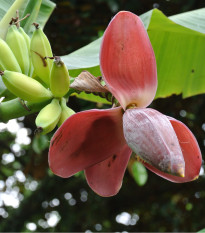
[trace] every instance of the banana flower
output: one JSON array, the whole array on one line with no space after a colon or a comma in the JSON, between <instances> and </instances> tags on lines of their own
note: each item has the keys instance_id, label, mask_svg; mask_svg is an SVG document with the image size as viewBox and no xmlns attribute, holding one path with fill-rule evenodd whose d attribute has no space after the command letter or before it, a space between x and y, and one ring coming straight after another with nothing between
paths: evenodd
<instances>
[{"instance_id":1,"label":"banana flower","mask_svg":"<svg viewBox=\"0 0 205 233\"><path fill-rule=\"evenodd\" d=\"M131 12L121 11L112 19L104 34L100 54L100 66L103 78L110 91L119 102L121 106L105 110L100 110L96 109L80 112L69 117L56 132L51 141L49 153L49 164L52 171L57 175L64 178L69 177L82 170L84 170L87 181L90 187L97 193L102 196L113 196L119 191L128 162L132 152L136 153L142 163L149 169L158 175L170 181L179 183L192 181L198 177L202 161L200 149L194 136L188 128L181 122L173 118L167 116L151 108L145 108L153 101L157 87L157 76L156 63L154 53L146 31L139 17Z\"/></svg>"}]
</instances>

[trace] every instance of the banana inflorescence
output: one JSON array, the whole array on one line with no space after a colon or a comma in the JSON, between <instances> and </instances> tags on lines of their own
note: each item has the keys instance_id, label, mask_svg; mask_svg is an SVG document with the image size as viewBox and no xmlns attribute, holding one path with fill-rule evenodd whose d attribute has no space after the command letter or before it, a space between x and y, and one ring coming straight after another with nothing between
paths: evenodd
<instances>
[{"instance_id":1,"label":"banana inflorescence","mask_svg":"<svg viewBox=\"0 0 205 233\"><path fill-rule=\"evenodd\" d=\"M66 105L66 99L62 97L65 96L69 90L70 80L68 71L65 65L61 60L60 57L53 56L50 44L48 39L38 24L33 24L36 28L31 38L29 36L19 24L20 20L18 18L12 18L5 40L0 39L0 75L7 89L14 95L25 101L36 103L51 100L49 104L42 108L36 119L36 125L42 132L44 134L48 133L54 129L56 125L60 126L63 122L75 112Z\"/></svg>"}]
</instances>

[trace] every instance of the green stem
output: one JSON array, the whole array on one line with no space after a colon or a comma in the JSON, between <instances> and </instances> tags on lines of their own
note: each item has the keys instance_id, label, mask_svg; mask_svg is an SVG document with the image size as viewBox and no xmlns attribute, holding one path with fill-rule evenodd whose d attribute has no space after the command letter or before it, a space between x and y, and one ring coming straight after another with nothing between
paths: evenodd
<instances>
[{"instance_id":1,"label":"green stem","mask_svg":"<svg viewBox=\"0 0 205 233\"><path fill-rule=\"evenodd\" d=\"M24 108L26 107L21 103L19 98L17 98L12 100L0 103L0 121L3 122L7 122L8 120L24 116L29 115L35 113L39 111L51 101L52 100L48 100L43 102L37 103L33 103L25 102L28 109Z\"/></svg>"}]
</instances>

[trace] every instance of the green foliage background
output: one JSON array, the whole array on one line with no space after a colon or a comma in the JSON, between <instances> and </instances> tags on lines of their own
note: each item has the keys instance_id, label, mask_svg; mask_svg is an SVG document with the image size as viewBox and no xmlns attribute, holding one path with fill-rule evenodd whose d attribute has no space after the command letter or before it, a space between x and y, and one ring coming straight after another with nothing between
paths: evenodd
<instances>
[{"instance_id":1,"label":"green foliage background","mask_svg":"<svg viewBox=\"0 0 205 233\"><path fill-rule=\"evenodd\" d=\"M1 130L0 137L0 179L6 185L1 187L0 192L8 193L14 190L18 190L18 197L21 201L17 209L3 203L0 196L0 232L27 232L27 223L36 223L35 231L68 232L87 232L91 231L116 232L149 232L197 231L205 227L205 217L204 213L205 199L205 175L200 176L197 181L184 184L174 184L159 177L148 171L148 180L144 186L138 186L127 170L122 187L117 196L109 198L101 198L91 191L81 173L69 179L63 179L54 175L49 171L47 159L48 145L51 135L40 137L34 134L35 129L34 120L35 114L18 120L21 126L26 128L32 143L21 146L20 151L15 152L14 147L16 136L7 130ZM57 7L44 29L50 41L55 55L64 55L70 53L96 39L101 36L112 16L119 10L129 10L139 15L153 8L157 7L168 16L199 8L204 7L204 0L171 0L167 1L137 0L99 0L93 1L85 0L81 1L75 0L56 0ZM184 122L190 128L197 138L203 155L205 151L205 94L185 99L175 95L165 99L157 99L152 103L152 107L167 115L172 116ZM77 111L93 108L105 108L106 106L71 97L69 103L70 107ZM59 216L59 223L52 227L47 223L53 212ZM130 220L125 225L116 221L122 213L128 213ZM5 165L4 154L13 153L16 159ZM16 178L12 184L12 177L17 177L18 170L22 170L27 180L23 181Z\"/></svg>"}]
</instances>

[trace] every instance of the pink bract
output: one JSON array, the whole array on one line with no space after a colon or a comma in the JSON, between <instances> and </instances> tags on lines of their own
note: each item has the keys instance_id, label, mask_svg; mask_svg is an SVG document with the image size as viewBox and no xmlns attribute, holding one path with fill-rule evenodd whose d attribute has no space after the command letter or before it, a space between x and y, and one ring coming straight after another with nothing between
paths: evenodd
<instances>
[{"instance_id":1,"label":"pink bract","mask_svg":"<svg viewBox=\"0 0 205 233\"><path fill-rule=\"evenodd\" d=\"M125 110L128 105L134 104L138 107L146 107L153 101L157 87L157 76L155 56L146 31L140 18L131 12L121 11L111 21L104 34L100 54L100 66L103 77L112 93L116 98Z\"/></svg>"},{"instance_id":2,"label":"pink bract","mask_svg":"<svg viewBox=\"0 0 205 233\"><path fill-rule=\"evenodd\" d=\"M202 158L199 146L194 136L190 130L189 131L188 127L181 122L173 118L169 117L168 117L178 138L179 142L183 155L185 163L185 176L183 177L174 176L163 172L150 165L146 163L143 164L147 167L147 168L155 173L160 176L166 179L176 183L181 183L188 182L194 180L198 178L202 162Z\"/></svg>"},{"instance_id":3,"label":"pink bract","mask_svg":"<svg viewBox=\"0 0 205 233\"><path fill-rule=\"evenodd\" d=\"M123 129L125 138L130 148L138 155L149 164L162 171L168 173L179 176L184 176L185 165L184 160L178 139L170 122L166 116L157 111L153 109L148 108L142 109L135 108L126 110L123 116Z\"/></svg>"},{"instance_id":4,"label":"pink bract","mask_svg":"<svg viewBox=\"0 0 205 233\"><path fill-rule=\"evenodd\" d=\"M91 110L83 112L78 113L69 117L57 131L52 139L50 144L49 157L49 162L51 170L56 174L62 177L70 177L75 173L102 161L117 153L120 149L126 145L126 142L123 136L122 123L122 110L119 106L119 108L115 108L106 110Z\"/></svg>"},{"instance_id":5,"label":"pink bract","mask_svg":"<svg viewBox=\"0 0 205 233\"><path fill-rule=\"evenodd\" d=\"M102 196L112 196L116 194L117 194L120 189L122 184L122 180L130 157L132 152L132 150L126 145L124 145L118 152L104 161L86 169L85 168L85 173L87 181L90 187L97 193Z\"/></svg>"}]
</instances>

